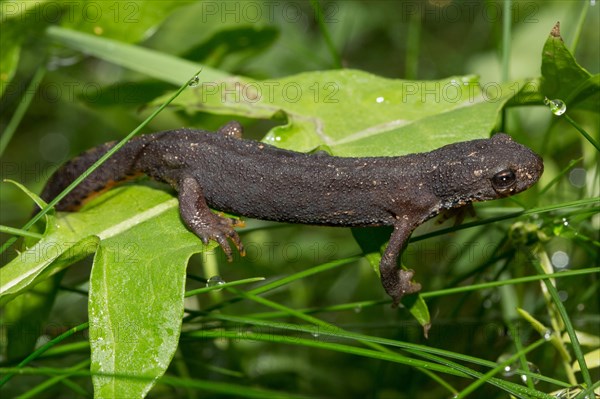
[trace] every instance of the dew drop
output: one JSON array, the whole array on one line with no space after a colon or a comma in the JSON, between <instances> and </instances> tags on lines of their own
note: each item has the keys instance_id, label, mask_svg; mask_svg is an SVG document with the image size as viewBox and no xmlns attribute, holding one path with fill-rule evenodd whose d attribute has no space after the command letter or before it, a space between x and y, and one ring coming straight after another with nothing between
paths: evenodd
<instances>
[{"instance_id":1,"label":"dew drop","mask_svg":"<svg viewBox=\"0 0 600 399\"><path fill-rule=\"evenodd\" d=\"M225 282L220 276L216 275L209 278L206 283L206 287L210 288L211 287L215 287L220 286L225 284ZM222 289L217 289L214 291L219 291Z\"/></svg>"},{"instance_id":2,"label":"dew drop","mask_svg":"<svg viewBox=\"0 0 600 399\"><path fill-rule=\"evenodd\" d=\"M503 374L505 377L509 377L514 375L516 371L515 372L515 367L512 366L514 365L505 365L503 369Z\"/></svg>"},{"instance_id":3,"label":"dew drop","mask_svg":"<svg viewBox=\"0 0 600 399\"><path fill-rule=\"evenodd\" d=\"M376 98L376 102L379 103L383 103L385 100L386 99L382 96L380 96Z\"/></svg>"},{"instance_id":4,"label":"dew drop","mask_svg":"<svg viewBox=\"0 0 600 399\"><path fill-rule=\"evenodd\" d=\"M195 75L190 81L188 85L190 86L188 87L197 87L199 85L200 81L200 79L198 75Z\"/></svg>"},{"instance_id":5,"label":"dew drop","mask_svg":"<svg viewBox=\"0 0 600 399\"><path fill-rule=\"evenodd\" d=\"M518 365L515 361L515 363L505 365L503 369L503 375L506 377L510 377L514 375L518 366ZM508 354L503 354L497 359L497 363L502 363L506 361L512 355Z\"/></svg>"},{"instance_id":6,"label":"dew drop","mask_svg":"<svg viewBox=\"0 0 600 399\"><path fill-rule=\"evenodd\" d=\"M527 362L527 364L529 371L539 374L540 371L538 367L534 364L530 362ZM521 375L521 379L524 383L528 383L527 382L530 377L526 375ZM533 384L537 384L539 381L538 379L531 377L532 379Z\"/></svg>"},{"instance_id":7,"label":"dew drop","mask_svg":"<svg viewBox=\"0 0 600 399\"><path fill-rule=\"evenodd\" d=\"M566 105L562 100L558 99L548 100L550 99L546 98L544 100L544 104L549 106L550 109L553 114L559 116L565 113L566 109L567 109Z\"/></svg>"},{"instance_id":8,"label":"dew drop","mask_svg":"<svg viewBox=\"0 0 600 399\"><path fill-rule=\"evenodd\" d=\"M551 330L549 329L548 329L544 331L542 335L543 337L546 341L550 341L552 337L553 334Z\"/></svg>"},{"instance_id":9,"label":"dew drop","mask_svg":"<svg viewBox=\"0 0 600 399\"><path fill-rule=\"evenodd\" d=\"M277 135L272 135L274 134L270 133L265 137L265 140L272 143L279 142L282 140L281 136Z\"/></svg>"}]
</instances>

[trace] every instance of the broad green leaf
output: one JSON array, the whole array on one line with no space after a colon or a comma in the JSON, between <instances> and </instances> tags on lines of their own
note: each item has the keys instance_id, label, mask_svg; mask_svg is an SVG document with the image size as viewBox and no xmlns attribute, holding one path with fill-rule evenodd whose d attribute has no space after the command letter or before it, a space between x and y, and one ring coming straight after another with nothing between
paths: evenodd
<instances>
[{"instance_id":1,"label":"broad green leaf","mask_svg":"<svg viewBox=\"0 0 600 399\"><path fill-rule=\"evenodd\" d=\"M437 81L410 81L382 78L356 69L304 73L276 80L254 81L241 77L234 77L218 83L204 81L199 87L184 93L173 102L191 113L200 111L256 118L282 119L287 123L272 130L266 137L266 141L278 146L299 151L307 151L322 145L328 146L335 155L344 156L360 155L367 156L380 155L389 156L428 151L453 142L489 137L495 126L502 108L517 92L509 85L490 85L483 91L476 77L470 76L453 77Z\"/></svg>"},{"instance_id":2,"label":"broad green leaf","mask_svg":"<svg viewBox=\"0 0 600 399\"><path fill-rule=\"evenodd\" d=\"M52 275L95 252L99 242L98 236L83 236L67 231L69 227L58 221L56 231L43 238L35 245L19 253L17 257L0 269L0 305L4 304Z\"/></svg>"},{"instance_id":3,"label":"broad green leaf","mask_svg":"<svg viewBox=\"0 0 600 399\"><path fill-rule=\"evenodd\" d=\"M80 212L70 213L61 213L59 218L48 215L47 229L43 237L33 246L19 253L16 258L0 269L0 303L4 303L35 284L78 260L95 252L101 240L106 240L124 232L147 220L154 220L165 213L171 212L170 222L162 225L166 231L170 231L169 237L177 237L201 250L202 246L196 236L187 230L173 213L177 214L177 200L164 191L141 186L118 187L91 203ZM174 234L178 230L183 236ZM209 244L211 248L216 244Z\"/></svg>"},{"instance_id":4,"label":"broad green leaf","mask_svg":"<svg viewBox=\"0 0 600 399\"><path fill-rule=\"evenodd\" d=\"M560 34L560 24L556 23L544 46L542 56L542 80L541 93L550 99L561 99L570 109L574 106L596 111L600 108L600 75L592 76L589 72L579 65L565 44Z\"/></svg>"},{"instance_id":5,"label":"broad green leaf","mask_svg":"<svg viewBox=\"0 0 600 399\"><path fill-rule=\"evenodd\" d=\"M186 240L175 240L153 225L165 217L155 220L146 222L116 237L103 242L96 255L90 279L89 313L90 323L90 339L94 390L96 398L129 397L144 397L159 377L163 375L169 365L178 345L183 307L186 265L191 254L197 251L197 243L191 244ZM157 250L156 243L161 244L161 249ZM129 379L122 376L134 376Z\"/></svg>"},{"instance_id":6,"label":"broad green leaf","mask_svg":"<svg viewBox=\"0 0 600 399\"><path fill-rule=\"evenodd\" d=\"M176 201L167 192L142 186L132 186L115 189L102 198L102 202L88 209L87 216L91 220L111 219L111 214L118 216L118 222L97 235L104 238L94 260L90 284L89 310L90 324L90 343L92 351L91 371L98 374L93 377L96 397L143 397L167 368L178 344L183 307L185 272L189 256L202 250L203 246L198 238L184 227L180 220ZM122 376L136 376L128 379Z\"/></svg>"},{"instance_id":7,"label":"broad green leaf","mask_svg":"<svg viewBox=\"0 0 600 399\"><path fill-rule=\"evenodd\" d=\"M0 297L4 300L20 293L42 279L97 249L90 281L90 333L92 352L92 371L104 374L114 374L114 377L94 376L94 386L101 397L113 397L127 392L127 397L142 397L165 371L177 345L183 308L185 270L189 256L206 248L196 236L185 228L180 220L176 200L166 191L139 185L115 188L75 213L60 213L58 217L49 219L48 232L35 246L24 252L2 269L2 285ZM115 377L125 375L135 375L137 379L129 380ZM217 245L211 243L209 249Z\"/></svg>"}]
</instances>

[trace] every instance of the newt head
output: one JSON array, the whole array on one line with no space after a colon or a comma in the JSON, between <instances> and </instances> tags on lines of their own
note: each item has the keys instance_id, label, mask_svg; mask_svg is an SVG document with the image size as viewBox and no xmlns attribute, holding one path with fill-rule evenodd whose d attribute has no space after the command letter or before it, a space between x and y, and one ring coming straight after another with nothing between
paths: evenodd
<instances>
[{"instance_id":1,"label":"newt head","mask_svg":"<svg viewBox=\"0 0 600 399\"><path fill-rule=\"evenodd\" d=\"M495 162L500 170L494 173L489 180L493 188L499 196L509 196L523 191L527 189L537 182L542 175L544 167L542 158L527 147L513 141L511 137L505 134L501 133L495 135L491 138L492 150L489 157L491 162Z\"/></svg>"},{"instance_id":2,"label":"newt head","mask_svg":"<svg viewBox=\"0 0 600 399\"><path fill-rule=\"evenodd\" d=\"M490 200L510 196L521 192L536 184L544 170L542 158L526 147L516 142L508 135L500 133L489 139L477 140L452 144L441 148L431 153L436 155L440 161L433 173L434 177L433 181L435 194L442 200L442 209L456 208L471 202Z\"/></svg>"}]
</instances>

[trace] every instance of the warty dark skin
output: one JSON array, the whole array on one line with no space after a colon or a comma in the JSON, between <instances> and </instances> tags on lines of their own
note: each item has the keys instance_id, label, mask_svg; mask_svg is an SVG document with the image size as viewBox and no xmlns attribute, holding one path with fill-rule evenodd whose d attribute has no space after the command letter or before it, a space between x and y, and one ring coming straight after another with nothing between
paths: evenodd
<instances>
[{"instance_id":1,"label":"warty dark skin","mask_svg":"<svg viewBox=\"0 0 600 399\"><path fill-rule=\"evenodd\" d=\"M404 295L419 292L420 284L412 282L413 272L398 269L397 262L414 228L442 211L459 208L474 202L497 199L522 192L537 182L543 171L543 160L528 148L514 141L507 134L497 134L490 138L450 144L430 152L394 157L334 157L323 153L307 154L280 149L261 142L241 139L242 127L236 122L230 122L215 133L201 130L179 129L135 137L56 205L57 210L73 211L94 194L103 191L116 183L145 174L156 180L170 184L179 194L180 215L185 224L205 243L215 239L230 259L232 254L228 239L244 254L243 246L235 229L236 221L214 213L209 208L246 217L282 222L347 227L390 225L394 229L380 264L382 285L396 306ZM90 150L68 162L55 172L48 182L41 196L46 201L51 200L115 144L107 143Z\"/></svg>"}]
</instances>

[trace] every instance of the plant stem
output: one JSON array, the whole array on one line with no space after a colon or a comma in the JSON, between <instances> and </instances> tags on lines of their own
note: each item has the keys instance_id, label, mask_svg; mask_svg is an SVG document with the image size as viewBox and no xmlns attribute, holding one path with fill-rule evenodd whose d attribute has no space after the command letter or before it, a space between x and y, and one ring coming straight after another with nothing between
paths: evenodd
<instances>
[{"instance_id":1,"label":"plant stem","mask_svg":"<svg viewBox=\"0 0 600 399\"><path fill-rule=\"evenodd\" d=\"M502 26L503 30L502 41L502 82L508 82L510 73L510 62L511 40L512 1L508 0L503 2L503 17Z\"/></svg>"},{"instance_id":2,"label":"plant stem","mask_svg":"<svg viewBox=\"0 0 600 399\"><path fill-rule=\"evenodd\" d=\"M570 117L566 114L562 116L576 129L597 149L600 153L600 144L593 139L581 126Z\"/></svg>"},{"instance_id":3,"label":"plant stem","mask_svg":"<svg viewBox=\"0 0 600 399\"><path fill-rule=\"evenodd\" d=\"M4 132L0 138L0 157L2 156L15 131L20 123L37 91L38 88L46 72L46 68L42 64L36 71L22 98L15 111L11 119L5 129Z\"/></svg>"}]
</instances>

